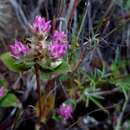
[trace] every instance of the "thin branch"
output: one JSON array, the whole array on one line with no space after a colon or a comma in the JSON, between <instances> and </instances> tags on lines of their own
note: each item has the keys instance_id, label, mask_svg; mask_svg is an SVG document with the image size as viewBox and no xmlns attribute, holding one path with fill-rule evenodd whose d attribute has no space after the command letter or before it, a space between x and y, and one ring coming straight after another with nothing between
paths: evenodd
<instances>
[{"instance_id":1,"label":"thin branch","mask_svg":"<svg viewBox=\"0 0 130 130\"><path fill-rule=\"evenodd\" d=\"M124 113L126 108L129 101L130 92L129 91L128 97L126 99L124 104L122 108L122 111L119 116L117 120L117 123L115 127L115 130L121 130L121 125Z\"/></svg>"},{"instance_id":2,"label":"thin branch","mask_svg":"<svg viewBox=\"0 0 130 130\"><path fill-rule=\"evenodd\" d=\"M80 27L77 37L77 42L82 31L85 21L88 11L88 7L90 6L90 3L88 2L85 13L83 17L82 22L80 26Z\"/></svg>"},{"instance_id":3,"label":"thin branch","mask_svg":"<svg viewBox=\"0 0 130 130\"><path fill-rule=\"evenodd\" d=\"M29 30L29 23L24 13L19 5L16 0L9 0L12 6L13 6L16 13L18 19L21 25L26 32L30 31Z\"/></svg>"}]
</instances>

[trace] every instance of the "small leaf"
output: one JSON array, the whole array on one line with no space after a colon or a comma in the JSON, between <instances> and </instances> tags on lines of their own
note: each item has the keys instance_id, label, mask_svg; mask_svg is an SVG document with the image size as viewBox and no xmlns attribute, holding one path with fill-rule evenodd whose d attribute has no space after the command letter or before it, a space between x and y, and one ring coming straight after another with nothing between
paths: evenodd
<instances>
[{"instance_id":1,"label":"small leaf","mask_svg":"<svg viewBox=\"0 0 130 130\"><path fill-rule=\"evenodd\" d=\"M54 72L59 73L64 73L69 71L70 69L69 64L67 62L63 61L62 64L55 69L54 68Z\"/></svg>"},{"instance_id":2,"label":"small leaf","mask_svg":"<svg viewBox=\"0 0 130 130\"><path fill-rule=\"evenodd\" d=\"M68 79L67 75L61 75L59 78L60 81L64 81Z\"/></svg>"},{"instance_id":3,"label":"small leaf","mask_svg":"<svg viewBox=\"0 0 130 130\"><path fill-rule=\"evenodd\" d=\"M61 60L56 61L51 63L51 68L54 69L61 65L63 61Z\"/></svg>"},{"instance_id":4,"label":"small leaf","mask_svg":"<svg viewBox=\"0 0 130 130\"><path fill-rule=\"evenodd\" d=\"M20 62L14 61L16 60L12 58L9 52L7 52L3 54L0 56L0 58L5 65L6 65L9 70L16 72L25 71L29 69L30 67L29 66L24 64Z\"/></svg>"},{"instance_id":5,"label":"small leaf","mask_svg":"<svg viewBox=\"0 0 130 130\"><path fill-rule=\"evenodd\" d=\"M48 81L50 78L49 74L47 73L41 72L40 79L43 81Z\"/></svg>"},{"instance_id":6,"label":"small leaf","mask_svg":"<svg viewBox=\"0 0 130 130\"><path fill-rule=\"evenodd\" d=\"M55 112L52 116L52 119L56 121L61 121L61 117L57 115L56 114Z\"/></svg>"},{"instance_id":7,"label":"small leaf","mask_svg":"<svg viewBox=\"0 0 130 130\"><path fill-rule=\"evenodd\" d=\"M40 68L41 72L41 80L45 81L44 80L46 81L47 80L49 79L51 74L56 74L54 73L61 74L68 72L69 70L70 69L68 64L67 63L63 61L62 64L61 64L57 67L55 69L50 67L46 68ZM41 66L40 65L40 67L41 67Z\"/></svg>"},{"instance_id":8,"label":"small leaf","mask_svg":"<svg viewBox=\"0 0 130 130\"><path fill-rule=\"evenodd\" d=\"M98 100L93 97L89 97L90 100L95 104L102 110L105 112L107 112L107 110L101 105L99 101L96 101Z\"/></svg>"},{"instance_id":9,"label":"small leaf","mask_svg":"<svg viewBox=\"0 0 130 130\"><path fill-rule=\"evenodd\" d=\"M12 93L8 92L4 97L0 99L0 107L13 107L17 106L18 100L16 96Z\"/></svg>"},{"instance_id":10,"label":"small leaf","mask_svg":"<svg viewBox=\"0 0 130 130\"><path fill-rule=\"evenodd\" d=\"M3 80L0 80L0 86L3 86L4 82Z\"/></svg>"}]
</instances>

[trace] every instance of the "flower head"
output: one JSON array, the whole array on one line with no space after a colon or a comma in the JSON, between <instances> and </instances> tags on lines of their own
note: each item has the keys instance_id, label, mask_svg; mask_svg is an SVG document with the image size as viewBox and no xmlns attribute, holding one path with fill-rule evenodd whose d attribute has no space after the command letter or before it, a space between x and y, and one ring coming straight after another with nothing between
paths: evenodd
<instances>
[{"instance_id":1,"label":"flower head","mask_svg":"<svg viewBox=\"0 0 130 130\"><path fill-rule=\"evenodd\" d=\"M64 32L56 31L55 31L52 37L52 41L50 45L48 47L49 55L54 59L58 59L64 57L65 53L66 54L68 46L67 36Z\"/></svg>"},{"instance_id":2,"label":"flower head","mask_svg":"<svg viewBox=\"0 0 130 130\"><path fill-rule=\"evenodd\" d=\"M21 42L16 40L14 43L15 44L10 45L10 48L11 56L16 59L20 59L21 57L26 55L27 54L29 50L28 46L25 45Z\"/></svg>"},{"instance_id":3,"label":"flower head","mask_svg":"<svg viewBox=\"0 0 130 130\"><path fill-rule=\"evenodd\" d=\"M47 21L43 18L40 16L36 16L33 23L33 27L35 32L38 33L48 33L51 27L50 22L52 21Z\"/></svg>"},{"instance_id":4,"label":"flower head","mask_svg":"<svg viewBox=\"0 0 130 130\"><path fill-rule=\"evenodd\" d=\"M48 51L50 56L54 59L58 59L64 57L65 53L66 54L68 46L67 44L63 44L56 41L54 42L52 42L48 47Z\"/></svg>"},{"instance_id":5,"label":"flower head","mask_svg":"<svg viewBox=\"0 0 130 130\"><path fill-rule=\"evenodd\" d=\"M72 118L72 114L73 110L72 106L69 104L62 103L60 106L59 111L58 109L58 114L66 120L70 118Z\"/></svg>"},{"instance_id":6,"label":"flower head","mask_svg":"<svg viewBox=\"0 0 130 130\"><path fill-rule=\"evenodd\" d=\"M64 32L58 31L56 30L53 35L52 39L54 40L52 41L56 41L62 43L68 43L67 40L67 36Z\"/></svg>"},{"instance_id":7,"label":"flower head","mask_svg":"<svg viewBox=\"0 0 130 130\"><path fill-rule=\"evenodd\" d=\"M3 97L4 95L4 88L2 87L0 87L0 97Z\"/></svg>"}]
</instances>

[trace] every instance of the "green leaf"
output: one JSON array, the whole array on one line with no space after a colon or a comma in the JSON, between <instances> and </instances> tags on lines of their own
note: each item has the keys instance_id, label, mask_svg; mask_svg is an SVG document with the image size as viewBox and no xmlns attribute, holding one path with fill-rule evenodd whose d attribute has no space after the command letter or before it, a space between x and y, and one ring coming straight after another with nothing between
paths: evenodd
<instances>
[{"instance_id":1,"label":"green leaf","mask_svg":"<svg viewBox=\"0 0 130 130\"><path fill-rule=\"evenodd\" d=\"M128 127L127 125L127 130L130 130L130 120L127 121Z\"/></svg>"},{"instance_id":2,"label":"green leaf","mask_svg":"<svg viewBox=\"0 0 130 130\"><path fill-rule=\"evenodd\" d=\"M102 106L98 100L93 97L89 97L90 100L94 103L102 110L106 112L108 111Z\"/></svg>"},{"instance_id":3,"label":"green leaf","mask_svg":"<svg viewBox=\"0 0 130 130\"><path fill-rule=\"evenodd\" d=\"M51 67L41 68L41 71L44 73L50 73L48 74L57 73L64 73L68 71L69 71L70 67L69 67L68 63L67 63L64 61L62 61L62 63L56 67Z\"/></svg>"},{"instance_id":4,"label":"green leaf","mask_svg":"<svg viewBox=\"0 0 130 130\"><path fill-rule=\"evenodd\" d=\"M2 61L6 66L9 70L16 72L26 71L26 70L30 69L30 66L24 64L20 62L18 63L19 62L15 61L16 60L12 58L9 52L7 52L3 54L0 56L0 58Z\"/></svg>"},{"instance_id":5,"label":"green leaf","mask_svg":"<svg viewBox=\"0 0 130 130\"><path fill-rule=\"evenodd\" d=\"M64 81L68 79L67 74L63 74L65 75L61 75L59 78L60 81Z\"/></svg>"},{"instance_id":6,"label":"green leaf","mask_svg":"<svg viewBox=\"0 0 130 130\"><path fill-rule=\"evenodd\" d=\"M123 3L124 8L128 10L130 9L130 0L124 0Z\"/></svg>"},{"instance_id":7,"label":"green leaf","mask_svg":"<svg viewBox=\"0 0 130 130\"><path fill-rule=\"evenodd\" d=\"M13 107L17 106L18 100L16 96L12 93L8 92L4 97L0 99L0 107Z\"/></svg>"},{"instance_id":8,"label":"green leaf","mask_svg":"<svg viewBox=\"0 0 130 130\"><path fill-rule=\"evenodd\" d=\"M64 73L69 71L70 69L69 64L67 62L63 61L61 65L54 69L54 72L59 73Z\"/></svg>"},{"instance_id":9,"label":"green leaf","mask_svg":"<svg viewBox=\"0 0 130 130\"><path fill-rule=\"evenodd\" d=\"M55 114L57 113L54 113L51 118L55 121L61 121L62 118L59 116Z\"/></svg>"},{"instance_id":10,"label":"green leaf","mask_svg":"<svg viewBox=\"0 0 130 130\"><path fill-rule=\"evenodd\" d=\"M0 86L3 86L4 82L3 80L0 80Z\"/></svg>"},{"instance_id":11,"label":"green leaf","mask_svg":"<svg viewBox=\"0 0 130 130\"><path fill-rule=\"evenodd\" d=\"M111 82L117 86L118 88L119 86L121 93L122 91L126 99L128 98L128 93L130 90L130 84L129 75L123 78L122 76L122 79L113 80L113 82L111 79Z\"/></svg>"},{"instance_id":12,"label":"green leaf","mask_svg":"<svg viewBox=\"0 0 130 130\"><path fill-rule=\"evenodd\" d=\"M61 74L65 73L69 71L69 65L65 62L61 62L63 63L54 69L50 68L46 69L48 68L45 69L41 68L41 75L40 76L41 80L46 81L50 79L50 75L57 73L55 74ZM63 77L62 76L62 78L63 78ZM61 79L60 78L60 80L61 80Z\"/></svg>"},{"instance_id":13,"label":"green leaf","mask_svg":"<svg viewBox=\"0 0 130 130\"><path fill-rule=\"evenodd\" d=\"M54 69L50 68L40 68L41 70L40 78L42 81L46 81L50 79L51 75L56 73L57 74L63 74L64 72L64 74L69 71L69 65L65 62L61 62L63 63ZM62 79L59 80L64 80L68 78L64 78L66 77L66 75L63 79L63 75L62 78Z\"/></svg>"},{"instance_id":14,"label":"green leaf","mask_svg":"<svg viewBox=\"0 0 130 130\"><path fill-rule=\"evenodd\" d=\"M44 81L48 81L50 79L50 75L47 73L41 72L40 77L41 80Z\"/></svg>"}]
</instances>

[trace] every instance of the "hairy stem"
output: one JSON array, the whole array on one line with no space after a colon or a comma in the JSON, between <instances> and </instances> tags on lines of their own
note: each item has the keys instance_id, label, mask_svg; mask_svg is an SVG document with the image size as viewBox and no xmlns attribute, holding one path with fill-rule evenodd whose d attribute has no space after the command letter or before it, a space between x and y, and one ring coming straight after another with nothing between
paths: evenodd
<instances>
[{"instance_id":1,"label":"hairy stem","mask_svg":"<svg viewBox=\"0 0 130 130\"><path fill-rule=\"evenodd\" d=\"M38 94L38 98L39 112L39 122L41 119L42 112L41 101L41 95L40 82L40 73L39 68L37 64L35 64L35 69L36 79L37 87L36 91Z\"/></svg>"}]
</instances>

